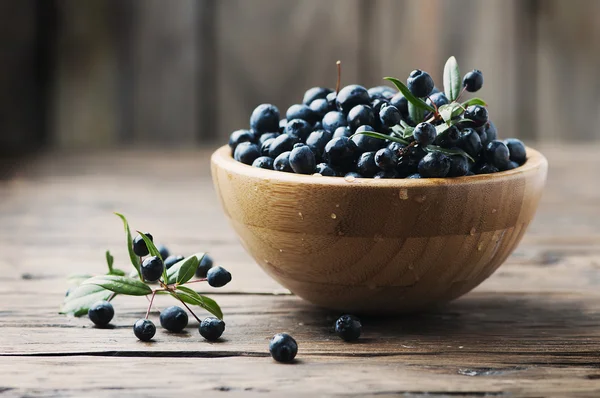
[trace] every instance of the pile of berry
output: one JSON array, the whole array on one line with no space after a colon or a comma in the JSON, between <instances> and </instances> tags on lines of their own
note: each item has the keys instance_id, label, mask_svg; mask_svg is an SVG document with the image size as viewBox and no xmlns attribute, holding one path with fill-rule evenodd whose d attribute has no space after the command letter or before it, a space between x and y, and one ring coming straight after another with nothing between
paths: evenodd
<instances>
[{"instance_id":1,"label":"pile of berry","mask_svg":"<svg viewBox=\"0 0 600 398\"><path fill-rule=\"evenodd\" d=\"M287 172L356 178L417 178L450 177L492 173L516 168L526 162L526 150L522 142L516 139L498 140L496 129L489 117L485 102L477 97L459 103L464 92L477 92L483 85L483 73L478 70L471 71L461 79L455 58L451 56L444 69L444 92L440 92L427 72L415 70L410 74L406 85L397 79L387 77L400 91L384 85L367 89L355 84L340 88L340 69L338 61L338 82L336 90L316 86L306 91L302 103L290 106L282 120L278 108L270 104L261 104L252 112L249 129L237 130L230 135L229 144L235 160L255 167Z\"/></svg>"}]
</instances>

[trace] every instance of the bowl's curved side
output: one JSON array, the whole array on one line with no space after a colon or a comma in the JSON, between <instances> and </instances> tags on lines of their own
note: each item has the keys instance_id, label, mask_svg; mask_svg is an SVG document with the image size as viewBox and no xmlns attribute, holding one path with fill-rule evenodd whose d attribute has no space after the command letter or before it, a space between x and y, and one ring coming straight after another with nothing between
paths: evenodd
<instances>
[{"instance_id":1,"label":"bowl's curved side","mask_svg":"<svg viewBox=\"0 0 600 398\"><path fill-rule=\"evenodd\" d=\"M248 167L233 161L226 146L214 153L212 160L213 180L223 208L246 249L266 272L297 295L324 307L357 312L389 312L409 311L458 297L475 287L495 271L515 248L533 217L544 186L547 164L542 154L528 149L530 159L524 167L495 175L450 179L377 181L291 175Z\"/></svg>"}]
</instances>

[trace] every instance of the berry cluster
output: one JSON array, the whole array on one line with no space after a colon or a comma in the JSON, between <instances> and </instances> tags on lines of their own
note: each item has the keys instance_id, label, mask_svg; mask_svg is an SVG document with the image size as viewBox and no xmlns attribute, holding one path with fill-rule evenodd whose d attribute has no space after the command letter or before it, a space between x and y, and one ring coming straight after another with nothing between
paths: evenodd
<instances>
[{"instance_id":1,"label":"berry cluster","mask_svg":"<svg viewBox=\"0 0 600 398\"><path fill-rule=\"evenodd\" d=\"M348 85L339 90L340 70L338 61L338 86L336 90L320 87L310 88L304 95L302 103L290 106L282 119L277 106L262 103L250 115L250 128L235 131L230 135L229 144L235 160L255 167L286 172L355 178L417 178L450 177L492 173L516 168L526 162L526 150L522 142L516 139L498 140L495 126L489 117L485 102L477 97L458 103L465 91L476 92L483 86L483 73L478 70L470 71L461 80L455 58L451 57L446 64L444 72L444 93L438 90L429 74L421 70L413 70L405 84L394 78L388 78L399 90L386 86L379 86L368 89L356 84Z\"/></svg>"}]
</instances>

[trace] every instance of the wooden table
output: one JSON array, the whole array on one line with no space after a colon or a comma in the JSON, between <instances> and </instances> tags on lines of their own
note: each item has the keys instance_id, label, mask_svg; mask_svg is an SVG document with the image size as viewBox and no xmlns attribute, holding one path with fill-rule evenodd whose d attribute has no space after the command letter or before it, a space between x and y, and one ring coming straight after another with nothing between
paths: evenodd
<instances>
[{"instance_id":1,"label":"wooden table","mask_svg":"<svg viewBox=\"0 0 600 398\"><path fill-rule=\"evenodd\" d=\"M191 396L294 396L298 395L331 396L600 396L600 146L562 147L542 147L550 162L548 186L536 219L515 253L490 279L471 293L444 308L417 315L382 319L363 319L363 338L355 344L342 343L331 331L336 314L312 307L273 282L245 254L222 214L210 183L207 151L175 153L129 152L86 154L49 154L15 164L0 185L0 269L4 284L0 289L0 396ZM119 266L128 267L122 224L111 212L117 210L128 216L133 228L150 231L173 252L187 254L205 249L234 274L233 283L220 290L202 287L223 306L227 326L223 342L208 344L199 335L194 321L183 335L166 334L160 327L153 343L138 342L131 330L134 321L143 316L148 302L141 297L118 297L114 302L116 313L112 329L95 329L87 318L68 318L57 313L67 287L66 275L73 272L104 272L104 250L111 249ZM268 340L275 332L291 332L300 345L296 365L280 365L268 357ZM158 297L158 308L175 303L169 297ZM157 312L150 315L158 325Z\"/></svg>"}]
</instances>

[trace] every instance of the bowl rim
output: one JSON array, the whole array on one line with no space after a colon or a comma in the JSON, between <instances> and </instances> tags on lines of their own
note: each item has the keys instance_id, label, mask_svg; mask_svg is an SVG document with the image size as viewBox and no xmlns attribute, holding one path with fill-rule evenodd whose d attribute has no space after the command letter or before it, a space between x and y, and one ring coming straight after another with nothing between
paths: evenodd
<instances>
[{"instance_id":1,"label":"bowl rim","mask_svg":"<svg viewBox=\"0 0 600 398\"><path fill-rule=\"evenodd\" d=\"M299 184L335 186L342 185L347 187L358 185L365 187L421 187L447 185L464 185L489 183L493 181L505 181L537 173L540 168L547 168L547 159L538 151L526 146L527 161L522 165L514 169L490 174L456 177L409 179L389 179L357 178L351 181L343 177L339 177L316 175L309 175L284 172L253 167L237 161L231 155L231 150L227 144L214 151L211 157L212 164L229 172L254 178L258 178L266 180Z\"/></svg>"}]
</instances>

